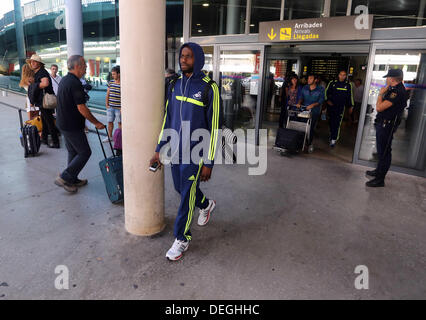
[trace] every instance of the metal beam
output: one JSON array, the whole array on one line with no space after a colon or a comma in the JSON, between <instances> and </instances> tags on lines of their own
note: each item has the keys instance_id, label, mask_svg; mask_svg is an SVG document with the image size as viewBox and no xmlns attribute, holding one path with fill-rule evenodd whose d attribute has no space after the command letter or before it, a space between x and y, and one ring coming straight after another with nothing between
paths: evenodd
<instances>
[{"instance_id":1,"label":"metal beam","mask_svg":"<svg viewBox=\"0 0 426 320\"><path fill-rule=\"evenodd\" d=\"M347 9L346 16L350 16L352 11L352 0L348 0Z\"/></svg>"},{"instance_id":2,"label":"metal beam","mask_svg":"<svg viewBox=\"0 0 426 320\"><path fill-rule=\"evenodd\" d=\"M192 22L191 18L192 14L192 0L184 0L184 6L183 25L183 35L184 43L188 42L191 36L191 30Z\"/></svg>"},{"instance_id":3,"label":"metal beam","mask_svg":"<svg viewBox=\"0 0 426 320\"><path fill-rule=\"evenodd\" d=\"M285 14L285 0L282 0L281 3L280 19L280 20L284 20Z\"/></svg>"},{"instance_id":4,"label":"metal beam","mask_svg":"<svg viewBox=\"0 0 426 320\"><path fill-rule=\"evenodd\" d=\"M246 16L245 27L245 33L247 36L250 32L251 14L252 0L247 0Z\"/></svg>"}]
</instances>

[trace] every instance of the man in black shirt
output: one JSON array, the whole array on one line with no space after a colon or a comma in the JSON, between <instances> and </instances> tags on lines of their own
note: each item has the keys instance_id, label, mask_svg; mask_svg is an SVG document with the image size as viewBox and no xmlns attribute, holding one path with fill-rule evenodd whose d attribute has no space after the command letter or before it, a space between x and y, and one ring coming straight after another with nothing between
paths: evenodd
<instances>
[{"instance_id":1,"label":"man in black shirt","mask_svg":"<svg viewBox=\"0 0 426 320\"><path fill-rule=\"evenodd\" d=\"M87 180L81 180L77 177L86 164L91 155L91 150L85 132L85 119L89 120L98 129L103 129L106 127L94 117L86 105L86 99L84 89L80 80L86 72L86 62L82 56L75 55L68 58L68 68L69 72L62 80L59 85L57 98L58 102L57 113L57 125L64 137L67 150L68 150L68 166L55 181L55 184L63 188L70 193L74 193L78 191L78 187L81 187L87 184Z\"/></svg>"},{"instance_id":2,"label":"man in black shirt","mask_svg":"<svg viewBox=\"0 0 426 320\"><path fill-rule=\"evenodd\" d=\"M366 172L368 176L374 177L374 179L367 182L366 185L369 187L384 187L384 183L385 177L391 165L392 158L391 151L393 136L399 124L403 112L407 104L407 98L408 98L405 87L402 82L403 80L403 71L399 69L392 69L383 77L387 79L387 85L380 90L376 106L377 113L375 126L376 128L376 142L378 157L377 169Z\"/></svg>"},{"instance_id":3,"label":"man in black shirt","mask_svg":"<svg viewBox=\"0 0 426 320\"><path fill-rule=\"evenodd\" d=\"M44 67L44 64L42 60L39 56L34 54L27 62L35 73L34 82L37 86L40 93L37 94L38 99L34 102L35 106L39 108L41 113L41 117L43 126L42 135L42 142L48 145L48 134L50 134L52 138L52 144L48 146L51 148L60 148L57 130L54 123L53 110L43 108L43 97L45 93L54 94L53 85L52 87L51 79L49 74Z\"/></svg>"}]
</instances>

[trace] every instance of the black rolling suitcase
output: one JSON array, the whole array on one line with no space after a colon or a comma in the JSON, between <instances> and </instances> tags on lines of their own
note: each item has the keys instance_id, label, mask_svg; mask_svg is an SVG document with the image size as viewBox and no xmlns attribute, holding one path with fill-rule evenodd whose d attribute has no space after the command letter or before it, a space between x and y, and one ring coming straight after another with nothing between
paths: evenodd
<instances>
[{"instance_id":1,"label":"black rolling suitcase","mask_svg":"<svg viewBox=\"0 0 426 320\"><path fill-rule=\"evenodd\" d=\"M297 152L301 150L302 150L305 138L305 134L302 132L295 130L284 128L279 128L277 134L275 145L276 148L287 150L291 152Z\"/></svg>"},{"instance_id":2,"label":"black rolling suitcase","mask_svg":"<svg viewBox=\"0 0 426 320\"><path fill-rule=\"evenodd\" d=\"M36 126L26 124L24 125L22 117L22 110L18 110L19 114L21 130L21 144L24 149L24 157L26 158L30 156L34 156L38 154L40 147L41 142L38 130Z\"/></svg>"}]
</instances>

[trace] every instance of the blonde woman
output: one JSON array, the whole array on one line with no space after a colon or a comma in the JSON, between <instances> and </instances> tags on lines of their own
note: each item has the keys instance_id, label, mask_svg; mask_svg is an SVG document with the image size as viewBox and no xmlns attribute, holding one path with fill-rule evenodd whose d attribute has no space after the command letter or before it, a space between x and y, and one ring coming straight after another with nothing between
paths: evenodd
<instances>
[{"instance_id":1,"label":"blonde woman","mask_svg":"<svg viewBox=\"0 0 426 320\"><path fill-rule=\"evenodd\" d=\"M19 86L23 88L28 92L28 86L34 82L34 77L35 73L34 72L28 64L23 65L21 80ZM26 109L28 116L29 120L31 120L39 115L39 108L35 106L31 105L28 95L26 98Z\"/></svg>"}]
</instances>

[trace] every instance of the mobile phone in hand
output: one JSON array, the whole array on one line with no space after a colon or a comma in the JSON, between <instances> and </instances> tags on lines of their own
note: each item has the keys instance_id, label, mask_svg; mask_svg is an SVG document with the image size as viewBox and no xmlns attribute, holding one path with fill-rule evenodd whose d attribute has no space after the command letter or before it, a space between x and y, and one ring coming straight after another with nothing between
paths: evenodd
<instances>
[{"instance_id":1,"label":"mobile phone in hand","mask_svg":"<svg viewBox=\"0 0 426 320\"><path fill-rule=\"evenodd\" d=\"M149 167L149 170L153 172L156 172L159 166L159 162L156 162L152 164L153 165Z\"/></svg>"}]
</instances>

